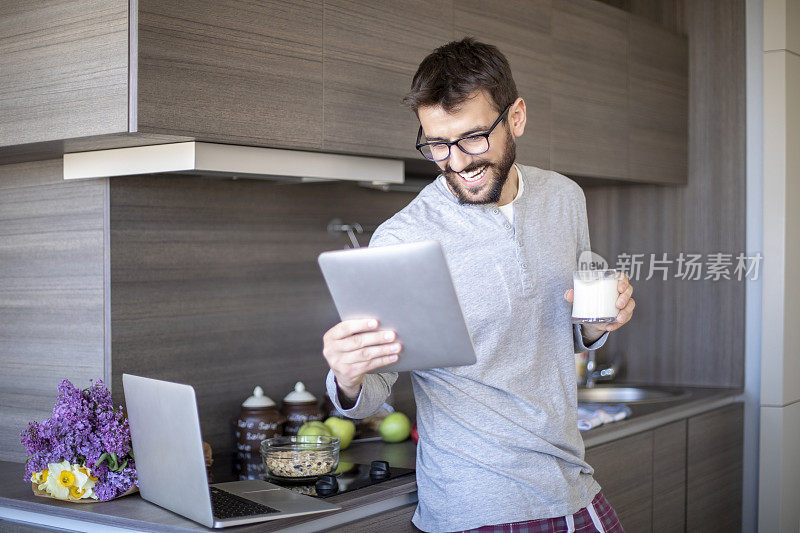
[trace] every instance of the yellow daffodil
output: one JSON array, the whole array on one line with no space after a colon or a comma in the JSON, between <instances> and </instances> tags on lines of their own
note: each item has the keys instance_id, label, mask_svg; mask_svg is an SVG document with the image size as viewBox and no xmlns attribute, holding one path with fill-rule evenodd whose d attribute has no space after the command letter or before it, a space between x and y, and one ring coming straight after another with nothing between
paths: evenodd
<instances>
[{"instance_id":1,"label":"yellow daffodil","mask_svg":"<svg viewBox=\"0 0 800 533\"><path fill-rule=\"evenodd\" d=\"M74 484L75 480L75 476L72 472L64 470L60 473L59 478L59 483L63 486L69 488Z\"/></svg>"},{"instance_id":2,"label":"yellow daffodil","mask_svg":"<svg viewBox=\"0 0 800 533\"><path fill-rule=\"evenodd\" d=\"M86 490L73 486L74 487L70 487L69 491L71 496L77 499L80 499L86 492Z\"/></svg>"},{"instance_id":3,"label":"yellow daffodil","mask_svg":"<svg viewBox=\"0 0 800 533\"><path fill-rule=\"evenodd\" d=\"M49 469L46 469L42 471L41 476L41 482L46 482L48 478L49 473Z\"/></svg>"}]
</instances>

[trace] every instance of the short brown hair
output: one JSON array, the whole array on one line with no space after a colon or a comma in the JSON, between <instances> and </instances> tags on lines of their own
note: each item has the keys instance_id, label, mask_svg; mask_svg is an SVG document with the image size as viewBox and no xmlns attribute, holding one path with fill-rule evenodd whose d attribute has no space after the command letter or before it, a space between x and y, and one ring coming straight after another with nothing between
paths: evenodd
<instances>
[{"instance_id":1,"label":"short brown hair","mask_svg":"<svg viewBox=\"0 0 800 533\"><path fill-rule=\"evenodd\" d=\"M499 111L517 100L518 94L508 61L496 46L480 42L471 37L467 37L461 40L450 42L436 49L423 60L413 78L410 92L404 97L403 102L415 112L421 107L441 105L446 112L451 112L477 91L485 90Z\"/></svg>"}]
</instances>

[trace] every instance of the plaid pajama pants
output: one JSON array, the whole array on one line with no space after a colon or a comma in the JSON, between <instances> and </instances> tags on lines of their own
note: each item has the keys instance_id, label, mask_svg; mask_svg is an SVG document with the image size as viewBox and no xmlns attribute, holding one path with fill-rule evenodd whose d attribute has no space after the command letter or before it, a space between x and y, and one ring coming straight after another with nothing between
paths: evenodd
<instances>
[{"instance_id":1,"label":"plaid pajama pants","mask_svg":"<svg viewBox=\"0 0 800 533\"><path fill-rule=\"evenodd\" d=\"M541 519L485 526L462 533L591 533L597 532L602 533L625 533L615 512L602 493L598 493L587 507L570 516Z\"/></svg>"}]
</instances>

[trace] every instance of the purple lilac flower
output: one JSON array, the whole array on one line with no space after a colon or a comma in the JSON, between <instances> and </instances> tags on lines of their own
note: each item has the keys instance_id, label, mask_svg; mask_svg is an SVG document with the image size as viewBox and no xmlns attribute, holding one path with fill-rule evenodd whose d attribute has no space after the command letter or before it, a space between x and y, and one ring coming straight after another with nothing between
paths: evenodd
<instances>
[{"instance_id":1,"label":"purple lilac flower","mask_svg":"<svg viewBox=\"0 0 800 533\"><path fill-rule=\"evenodd\" d=\"M25 481L29 480L31 475L46 468L48 463L54 463L66 460L72 463L85 463L98 479L95 490L100 500L111 499L128 490L132 485L138 485L134 463L130 455L131 450L130 431L127 421L120 410L114 410L111 393L101 379L92 383L88 389L82 391L67 380L63 380L58 387L59 395L50 418L39 423L31 421L27 428L20 433L20 440L27 452L28 460L25 470ZM128 465L120 471L113 473L106 462L95 465L107 453L115 453L120 463L128 458Z\"/></svg>"}]
</instances>

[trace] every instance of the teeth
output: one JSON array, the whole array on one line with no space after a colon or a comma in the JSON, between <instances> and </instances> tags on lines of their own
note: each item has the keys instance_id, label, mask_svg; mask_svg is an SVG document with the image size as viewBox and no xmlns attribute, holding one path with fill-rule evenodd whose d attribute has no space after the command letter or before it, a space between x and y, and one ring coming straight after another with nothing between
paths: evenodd
<instances>
[{"instance_id":1,"label":"teeth","mask_svg":"<svg viewBox=\"0 0 800 533\"><path fill-rule=\"evenodd\" d=\"M464 172L458 173L461 177L468 181L475 181L481 177L486 168L485 166L470 172Z\"/></svg>"}]
</instances>

